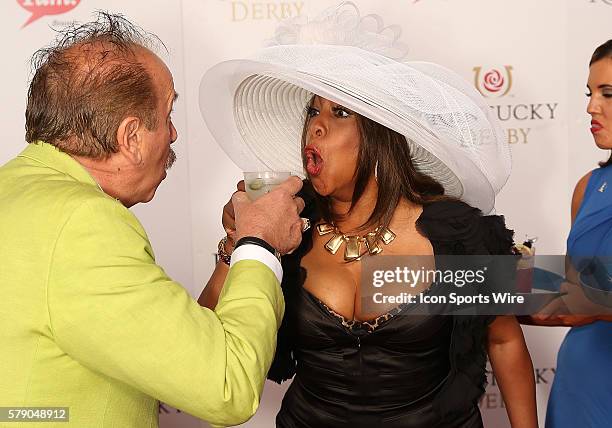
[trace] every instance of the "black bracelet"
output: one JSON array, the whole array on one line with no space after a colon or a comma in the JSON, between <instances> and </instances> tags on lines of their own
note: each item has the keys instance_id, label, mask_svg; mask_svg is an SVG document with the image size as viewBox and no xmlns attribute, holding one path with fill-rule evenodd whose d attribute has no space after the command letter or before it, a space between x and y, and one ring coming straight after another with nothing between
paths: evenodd
<instances>
[{"instance_id":1,"label":"black bracelet","mask_svg":"<svg viewBox=\"0 0 612 428\"><path fill-rule=\"evenodd\" d=\"M252 236L246 236L239 239L236 243L234 247L234 252L239 246L247 244L251 244L259 246L267 250L271 253L280 261L281 254L274 247L264 240L260 238Z\"/></svg>"}]
</instances>

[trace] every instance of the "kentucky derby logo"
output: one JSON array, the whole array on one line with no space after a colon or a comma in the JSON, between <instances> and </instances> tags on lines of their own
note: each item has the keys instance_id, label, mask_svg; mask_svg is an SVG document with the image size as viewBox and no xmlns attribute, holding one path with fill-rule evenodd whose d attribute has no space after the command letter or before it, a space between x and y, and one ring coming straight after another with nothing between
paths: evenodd
<instances>
[{"instance_id":1,"label":"kentucky derby logo","mask_svg":"<svg viewBox=\"0 0 612 428\"><path fill-rule=\"evenodd\" d=\"M303 1L270 0L264 1L242 0L230 0L229 4L231 8L231 22L275 20L280 21L301 16L304 3Z\"/></svg>"},{"instance_id":2,"label":"kentucky derby logo","mask_svg":"<svg viewBox=\"0 0 612 428\"><path fill-rule=\"evenodd\" d=\"M474 67L475 88L485 97L502 97L509 93L512 86L512 66L507 65L502 68L504 69L492 68L484 72L481 66Z\"/></svg>"},{"instance_id":3,"label":"kentucky derby logo","mask_svg":"<svg viewBox=\"0 0 612 428\"><path fill-rule=\"evenodd\" d=\"M49 15L57 15L65 13L73 9L78 6L81 0L17 0L17 3L31 14L27 21L23 24L21 28L25 27L44 16Z\"/></svg>"}]
</instances>

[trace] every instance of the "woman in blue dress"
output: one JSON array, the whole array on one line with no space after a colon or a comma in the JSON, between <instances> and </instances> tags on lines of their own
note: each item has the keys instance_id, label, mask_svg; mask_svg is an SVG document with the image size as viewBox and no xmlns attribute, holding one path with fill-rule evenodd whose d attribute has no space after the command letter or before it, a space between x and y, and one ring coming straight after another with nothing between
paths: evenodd
<instances>
[{"instance_id":1,"label":"woman in blue dress","mask_svg":"<svg viewBox=\"0 0 612 428\"><path fill-rule=\"evenodd\" d=\"M572 326L560 347L557 360L557 369L548 405L546 420L546 428L606 428L612 426L612 322L612 315L561 315L549 320L562 325ZM575 187L572 202L572 226L567 242L568 257L574 262L569 266L567 277L570 282L578 283L575 265L578 257L601 256L612 257L612 156L605 162L601 162L600 167L583 176ZM591 59L587 95L590 99L586 110L591 116L591 130L597 147L606 150L612 149L612 39L596 49Z\"/></svg>"}]
</instances>

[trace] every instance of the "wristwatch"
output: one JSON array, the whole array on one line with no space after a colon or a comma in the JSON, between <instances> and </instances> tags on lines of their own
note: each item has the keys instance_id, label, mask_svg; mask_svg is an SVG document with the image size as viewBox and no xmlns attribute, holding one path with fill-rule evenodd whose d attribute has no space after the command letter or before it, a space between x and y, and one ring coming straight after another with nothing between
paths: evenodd
<instances>
[{"instance_id":1,"label":"wristwatch","mask_svg":"<svg viewBox=\"0 0 612 428\"><path fill-rule=\"evenodd\" d=\"M234 250L242 245L251 244L259 246L267 250L271 253L280 261L281 259L281 253L277 250L274 247L264 240L260 238L252 236L246 236L239 239L234 246Z\"/></svg>"}]
</instances>

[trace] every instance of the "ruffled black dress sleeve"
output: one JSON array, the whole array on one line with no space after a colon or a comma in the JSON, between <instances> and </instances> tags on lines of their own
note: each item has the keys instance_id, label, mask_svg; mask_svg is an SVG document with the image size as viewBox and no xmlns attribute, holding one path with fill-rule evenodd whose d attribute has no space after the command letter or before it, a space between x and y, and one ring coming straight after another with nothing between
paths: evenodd
<instances>
[{"instance_id":1,"label":"ruffled black dress sleeve","mask_svg":"<svg viewBox=\"0 0 612 428\"><path fill-rule=\"evenodd\" d=\"M483 216L479 210L459 201L450 200L432 203L424 206L424 211L417 223L417 228L431 241L435 255L512 255L513 231L506 228L503 216ZM446 383L435 399L434 406L443 418L452 418L454 414L476 405L485 390L486 384L486 341L488 325L494 320L495 316L467 316L454 315L453 320L453 330L451 344L449 351L451 370Z\"/></svg>"},{"instance_id":2,"label":"ruffled black dress sleeve","mask_svg":"<svg viewBox=\"0 0 612 428\"><path fill-rule=\"evenodd\" d=\"M285 301L286 313L297 307L298 292L306 278L306 270L300 266L301 259L312 247L312 233L305 233L299 247L291 254L282 257L283 277L281 285ZM296 362L294 354L295 342L295 329L292 316L285 316L277 335L277 346L274 359L268 374L267 378L275 382L280 383L293 377L296 371ZM301 214L303 218L308 218L313 226L321 217L315 202L314 191L308 181L304 181L304 188L297 194L305 200L305 207Z\"/></svg>"}]
</instances>

